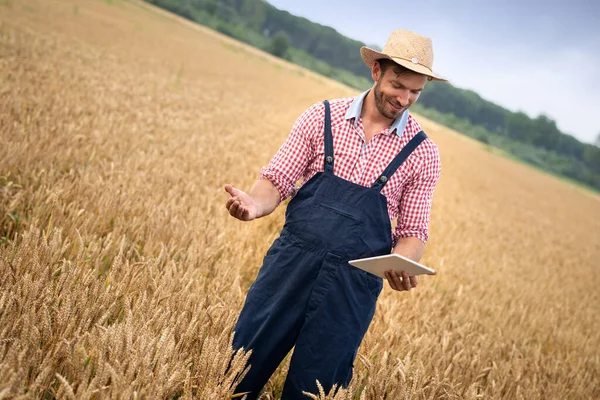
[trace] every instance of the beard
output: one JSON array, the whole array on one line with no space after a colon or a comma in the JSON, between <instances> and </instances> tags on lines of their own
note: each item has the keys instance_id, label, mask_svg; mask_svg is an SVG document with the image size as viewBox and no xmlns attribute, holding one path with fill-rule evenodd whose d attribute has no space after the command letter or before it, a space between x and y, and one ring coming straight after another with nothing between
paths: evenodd
<instances>
[{"instance_id":1,"label":"beard","mask_svg":"<svg viewBox=\"0 0 600 400\"><path fill-rule=\"evenodd\" d=\"M381 115L391 120L395 120L405 111L406 107L399 106L393 101L386 98L381 90L381 77L377 82L374 88L374 93L375 103L377 108ZM392 110L390 103L395 107L402 108L402 110L398 111Z\"/></svg>"}]
</instances>

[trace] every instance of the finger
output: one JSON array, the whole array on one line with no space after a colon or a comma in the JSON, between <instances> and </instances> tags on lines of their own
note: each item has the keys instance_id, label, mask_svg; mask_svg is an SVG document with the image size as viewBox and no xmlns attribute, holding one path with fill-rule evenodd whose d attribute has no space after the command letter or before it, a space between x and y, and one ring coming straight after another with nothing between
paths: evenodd
<instances>
[{"instance_id":1,"label":"finger","mask_svg":"<svg viewBox=\"0 0 600 400\"><path fill-rule=\"evenodd\" d=\"M390 272L395 279L396 285L400 291L404 291L409 290L405 287L402 276L395 271Z\"/></svg>"},{"instance_id":2,"label":"finger","mask_svg":"<svg viewBox=\"0 0 600 400\"><path fill-rule=\"evenodd\" d=\"M409 291L412 287L408 274L404 271L403 270L401 274L402 278L402 284L405 290Z\"/></svg>"},{"instance_id":3,"label":"finger","mask_svg":"<svg viewBox=\"0 0 600 400\"><path fill-rule=\"evenodd\" d=\"M226 184L224 187L225 191L227 191L232 197L237 196L239 191L231 185L230 184Z\"/></svg>"},{"instance_id":4,"label":"finger","mask_svg":"<svg viewBox=\"0 0 600 400\"><path fill-rule=\"evenodd\" d=\"M237 201L236 198L232 197L230 197L226 202L226 208L229 210L233 203Z\"/></svg>"},{"instance_id":5,"label":"finger","mask_svg":"<svg viewBox=\"0 0 600 400\"><path fill-rule=\"evenodd\" d=\"M240 206L239 202L235 201L233 201L229 209L229 212L231 216L236 217L237 215L238 210Z\"/></svg>"},{"instance_id":6,"label":"finger","mask_svg":"<svg viewBox=\"0 0 600 400\"><path fill-rule=\"evenodd\" d=\"M389 279L390 284L394 290L401 291L407 290L403 287L403 286L400 278L395 271L391 270L392 271L387 271L388 281Z\"/></svg>"},{"instance_id":7,"label":"finger","mask_svg":"<svg viewBox=\"0 0 600 400\"><path fill-rule=\"evenodd\" d=\"M243 216L245 211L247 210L244 206L240 205L237 210L236 217L241 220L243 220Z\"/></svg>"},{"instance_id":8,"label":"finger","mask_svg":"<svg viewBox=\"0 0 600 400\"><path fill-rule=\"evenodd\" d=\"M248 221L249 219L249 210L246 208L244 208L242 214L241 218L240 219L244 221Z\"/></svg>"},{"instance_id":9,"label":"finger","mask_svg":"<svg viewBox=\"0 0 600 400\"><path fill-rule=\"evenodd\" d=\"M418 276L409 276L409 279L411 284L413 288L417 287L418 281Z\"/></svg>"},{"instance_id":10,"label":"finger","mask_svg":"<svg viewBox=\"0 0 600 400\"><path fill-rule=\"evenodd\" d=\"M391 275L390 271L385 271L385 275L388 282L390 286L393 290L398 290L395 284Z\"/></svg>"},{"instance_id":11,"label":"finger","mask_svg":"<svg viewBox=\"0 0 600 400\"><path fill-rule=\"evenodd\" d=\"M394 284L392 283L392 279L388 271L385 271L384 273L385 277L389 284L391 288L395 290Z\"/></svg>"}]
</instances>

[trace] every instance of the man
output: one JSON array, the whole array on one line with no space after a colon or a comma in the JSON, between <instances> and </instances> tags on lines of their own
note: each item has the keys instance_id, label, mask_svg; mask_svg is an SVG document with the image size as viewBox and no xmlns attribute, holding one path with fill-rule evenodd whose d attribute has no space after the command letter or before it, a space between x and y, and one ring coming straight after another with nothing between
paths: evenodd
<instances>
[{"instance_id":1,"label":"man","mask_svg":"<svg viewBox=\"0 0 600 400\"><path fill-rule=\"evenodd\" d=\"M397 30L392 33L382 52L363 47L360 54L367 66L371 68L374 81L372 89L356 97L315 104L299 117L285 142L247 194L227 184L225 189L231 197L225 202L229 213L237 219L248 221L268 215L286 198L293 196L287 208L285 226L267 253L257 277L250 289L235 328L234 347L253 350L250 371L235 392L249 392L249 399L255 399L283 358L295 346L283 392L282 399L303 399L302 390L317 393L316 379L328 390L335 384L346 386L350 381L357 350L374 314L377 298L382 288L382 279L349 265L348 260L386 254L392 251L417 261L421 258L427 238L432 197L440 174L440 161L437 147L423 132L407 110L418 98L428 80L445 80L432 73L433 53L431 40L406 30ZM391 288L399 292L417 287L417 277L389 271L385 274ZM302 176L303 186L297 192L293 185ZM392 232L390 221L398 217L397 228Z\"/></svg>"}]
</instances>

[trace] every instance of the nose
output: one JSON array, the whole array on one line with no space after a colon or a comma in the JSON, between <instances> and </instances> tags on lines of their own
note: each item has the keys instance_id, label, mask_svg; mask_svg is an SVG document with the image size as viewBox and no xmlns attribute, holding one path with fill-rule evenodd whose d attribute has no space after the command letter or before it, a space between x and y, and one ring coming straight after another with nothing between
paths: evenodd
<instances>
[{"instance_id":1,"label":"nose","mask_svg":"<svg viewBox=\"0 0 600 400\"><path fill-rule=\"evenodd\" d=\"M396 99L396 100L402 107L406 107L408 105L409 99L409 94L408 90L402 90L397 94Z\"/></svg>"}]
</instances>

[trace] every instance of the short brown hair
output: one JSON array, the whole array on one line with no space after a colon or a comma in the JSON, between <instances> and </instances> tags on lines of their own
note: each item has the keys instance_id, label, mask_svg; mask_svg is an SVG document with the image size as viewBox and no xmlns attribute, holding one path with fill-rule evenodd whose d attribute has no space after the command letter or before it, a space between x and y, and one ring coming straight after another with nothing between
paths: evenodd
<instances>
[{"instance_id":1,"label":"short brown hair","mask_svg":"<svg viewBox=\"0 0 600 400\"><path fill-rule=\"evenodd\" d=\"M376 60L379 64L383 75L386 71L386 70L392 67L397 76L405 73L409 73L418 74L418 72L413 71L397 63L392 60L385 58L381 58ZM429 76L428 79L430 81L433 79Z\"/></svg>"},{"instance_id":2,"label":"short brown hair","mask_svg":"<svg viewBox=\"0 0 600 400\"><path fill-rule=\"evenodd\" d=\"M390 68L394 68L394 72L398 75L408 72L414 72L407 68L389 59L385 58L381 58L376 60L379 63L382 73L384 73Z\"/></svg>"}]
</instances>

